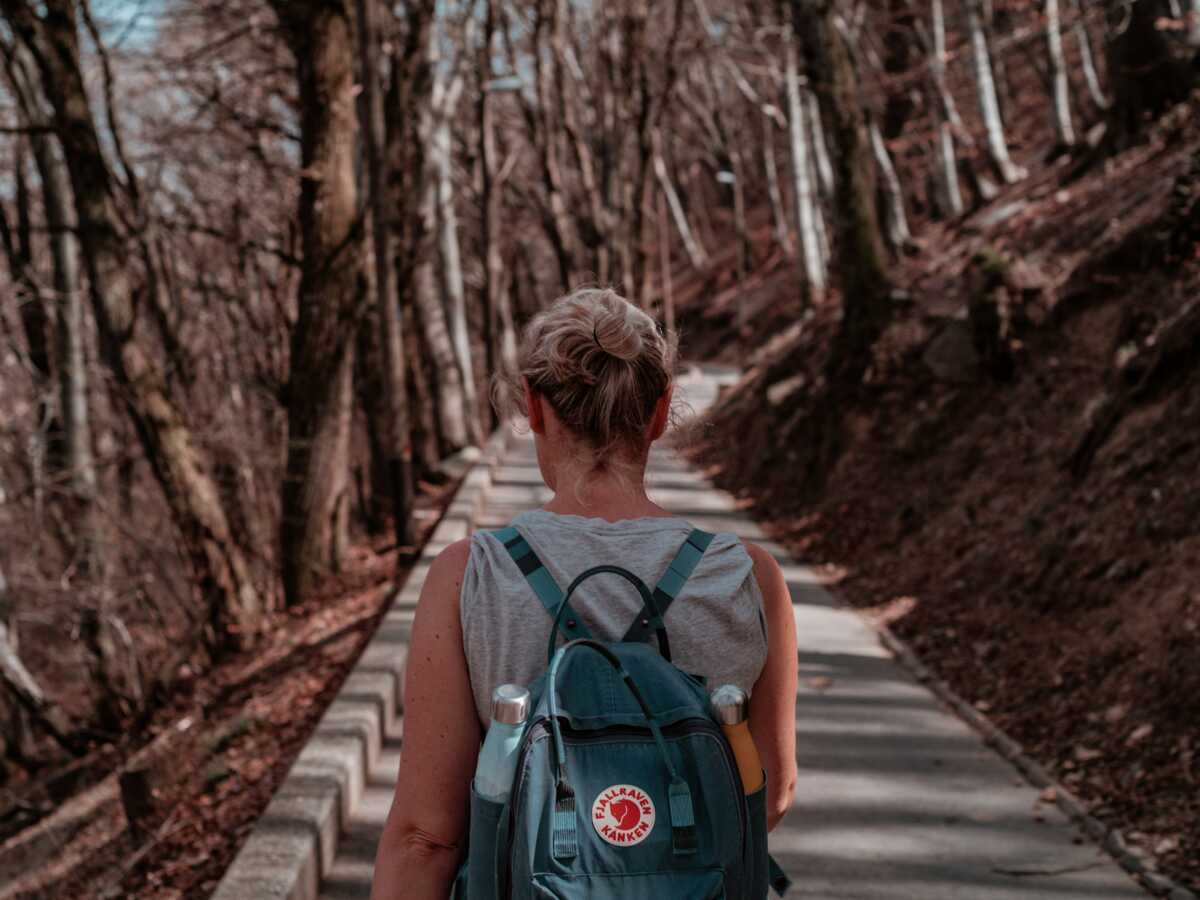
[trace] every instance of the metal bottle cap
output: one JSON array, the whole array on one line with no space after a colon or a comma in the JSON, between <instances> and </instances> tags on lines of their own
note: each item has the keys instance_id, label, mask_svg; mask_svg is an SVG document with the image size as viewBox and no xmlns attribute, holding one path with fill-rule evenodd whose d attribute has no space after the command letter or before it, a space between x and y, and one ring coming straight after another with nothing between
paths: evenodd
<instances>
[{"instance_id":1,"label":"metal bottle cap","mask_svg":"<svg viewBox=\"0 0 1200 900\"><path fill-rule=\"evenodd\" d=\"M492 721L510 725L522 724L527 719L530 709L530 695L528 690L520 685L510 684L503 684L494 690L492 700Z\"/></svg>"},{"instance_id":2,"label":"metal bottle cap","mask_svg":"<svg viewBox=\"0 0 1200 900\"><path fill-rule=\"evenodd\" d=\"M715 715L719 723L723 725L735 725L746 721L748 714L748 698L746 692L734 684L723 684L715 689L711 695L711 704Z\"/></svg>"}]
</instances>

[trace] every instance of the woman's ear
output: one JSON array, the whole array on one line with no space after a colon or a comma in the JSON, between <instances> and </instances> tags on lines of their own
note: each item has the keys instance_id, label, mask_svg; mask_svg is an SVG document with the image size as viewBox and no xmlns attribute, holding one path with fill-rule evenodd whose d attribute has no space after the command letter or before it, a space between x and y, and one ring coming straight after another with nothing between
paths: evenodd
<instances>
[{"instance_id":1,"label":"woman's ear","mask_svg":"<svg viewBox=\"0 0 1200 900\"><path fill-rule=\"evenodd\" d=\"M525 399L530 427L533 432L539 434L545 434L545 419L542 407L542 396L530 386L527 378L522 377L522 382L525 394Z\"/></svg>"},{"instance_id":2,"label":"woman's ear","mask_svg":"<svg viewBox=\"0 0 1200 900\"><path fill-rule=\"evenodd\" d=\"M660 438L665 431L669 421L671 403L673 392L673 383L669 383L656 404L647 435L648 439L652 442Z\"/></svg>"}]
</instances>

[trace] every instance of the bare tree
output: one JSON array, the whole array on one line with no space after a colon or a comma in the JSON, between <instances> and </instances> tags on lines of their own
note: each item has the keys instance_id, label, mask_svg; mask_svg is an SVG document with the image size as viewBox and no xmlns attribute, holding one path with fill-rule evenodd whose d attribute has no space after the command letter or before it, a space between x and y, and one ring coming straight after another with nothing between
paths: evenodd
<instances>
[{"instance_id":1,"label":"bare tree","mask_svg":"<svg viewBox=\"0 0 1200 900\"><path fill-rule=\"evenodd\" d=\"M1166 11L1161 0L1141 0L1132 4L1110 0L1108 8L1111 33L1107 54L1109 79L1112 85L1113 101L1109 110L1105 143L1110 151L1118 151L1130 145L1141 133L1144 120L1187 98L1195 78L1188 55L1180 54L1158 22Z\"/></svg>"},{"instance_id":2,"label":"bare tree","mask_svg":"<svg viewBox=\"0 0 1200 900\"><path fill-rule=\"evenodd\" d=\"M894 249L899 250L909 243L912 238L906 215L902 189L888 150L878 126L873 119L868 124L869 137L880 177L887 236L889 245Z\"/></svg>"},{"instance_id":3,"label":"bare tree","mask_svg":"<svg viewBox=\"0 0 1200 900\"><path fill-rule=\"evenodd\" d=\"M1046 33L1052 83L1053 113L1054 122L1060 146L1069 147L1075 144L1075 136L1071 118L1069 85L1063 50L1059 0L1044 0L1045 6Z\"/></svg>"},{"instance_id":4,"label":"bare tree","mask_svg":"<svg viewBox=\"0 0 1200 900\"><path fill-rule=\"evenodd\" d=\"M787 219L787 214L779 179L776 160L774 122L772 116L765 111L761 117L763 133L763 157L764 169L767 179L769 201L771 206L775 240L787 257L793 257L794 251Z\"/></svg>"},{"instance_id":5,"label":"bare tree","mask_svg":"<svg viewBox=\"0 0 1200 900\"><path fill-rule=\"evenodd\" d=\"M1001 117L1001 113L984 24L983 0L965 0L969 37L971 44L981 115L984 125L989 156L1001 179L1006 183L1013 183L1022 179L1027 173L1010 159Z\"/></svg>"},{"instance_id":6,"label":"bare tree","mask_svg":"<svg viewBox=\"0 0 1200 900\"><path fill-rule=\"evenodd\" d=\"M882 236L875 208L875 173L866 120L850 48L836 23L837 13L833 0L790 0L792 28L803 52L807 74L837 149L833 224L836 271L842 299L842 316L828 365L831 381L843 386L855 387L870 364L870 349L890 318L890 281L887 274Z\"/></svg>"},{"instance_id":7,"label":"bare tree","mask_svg":"<svg viewBox=\"0 0 1200 900\"><path fill-rule=\"evenodd\" d=\"M966 135L954 99L947 86L945 72L946 48L945 20L942 0L931 0L930 30L933 38L926 36L918 19L917 32L921 37L928 56L930 105L936 124L936 133L934 137L935 177L942 208L945 214L954 217L962 214L964 206L958 178L955 134Z\"/></svg>"},{"instance_id":8,"label":"bare tree","mask_svg":"<svg viewBox=\"0 0 1200 900\"><path fill-rule=\"evenodd\" d=\"M298 215L303 251L303 267L298 293L298 319L292 335L288 404L288 448L282 495L281 541L283 584L289 603L312 596L323 575L340 567L348 509L348 452L355 329L365 305L361 285L363 222L358 207L355 173L357 136L354 13L347 0L301 2L272 0L286 39L295 57L301 131L301 186Z\"/></svg>"},{"instance_id":9,"label":"bare tree","mask_svg":"<svg viewBox=\"0 0 1200 900\"><path fill-rule=\"evenodd\" d=\"M1103 110L1109 108L1109 102L1101 87L1095 65L1090 35L1088 33L1086 17L1082 8L1081 0L1072 0L1072 6L1074 22L1072 28L1072 32L1075 36L1080 55L1080 63L1088 90L1093 102L1098 108Z\"/></svg>"},{"instance_id":10,"label":"bare tree","mask_svg":"<svg viewBox=\"0 0 1200 900\"><path fill-rule=\"evenodd\" d=\"M477 115L481 177L481 206L484 267L484 298L486 317L491 333L487 348L493 371L497 369L510 373L516 371L516 339L510 293L506 281L501 235L504 186L516 163L516 153L511 153L503 165L499 161L495 108L496 91L490 77L492 73L492 58L497 28L496 2L486 0L483 36L478 49L476 70L481 80L478 88Z\"/></svg>"},{"instance_id":11,"label":"bare tree","mask_svg":"<svg viewBox=\"0 0 1200 900\"><path fill-rule=\"evenodd\" d=\"M810 128L810 138L813 151L810 169L814 170L821 196L827 200L832 199L834 191L834 176L817 97L811 90L804 88L801 92ZM818 227L821 227L820 217L818 217Z\"/></svg>"},{"instance_id":12,"label":"bare tree","mask_svg":"<svg viewBox=\"0 0 1200 900\"><path fill-rule=\"evenodd\" d=\"M69 175L51 135L53 113L45 108L33 59L25 47L5 47L9 77L31 131L30 139L41 182L53 259L56 328L55 359L67 472L81 525L79 529L83 544L81 559L86 570L95 562L95 520L92 509L96 492L97 478L92 449L84 327L84 304Z\"/></svg>"},{"instance_id":13,"label":"bare tree","mask_svg":"<svg viewBox=\"0 0 1200 900\"><path fill-rule=\"evenodd\" d=\"M251 578L251 568L235 541L204 451L197 445L181 409L153 360L134 337L134 292L123 229L114 198L118 190L95 128L80 65L75 7L71 0L47 0L44 16L23 0L2 0L0 10L37 63L43 88L55 111L57 130L72 183L81 248L87 271L95 315L108 361L120 384L139 437L167 499L203 589L214 598L212 618L220 631L230 630L239 640L250 640L259 629L266 604Z\"/></svg>"},{"instance_id":14,"label":"bare tree","mask_svg":"<svg viewBox=\"0 0 1200 900\"><path fill-rule=\"evenodd\" d=\"M411 430L409 421L403 327L397 294L391 248L391 206L387 199L382 140L384 121L382 96L380 88L379 44L376 26L377 0L357 0L361 52L364 117L363 138L366 151L371 207L376 300L376 309L382 328L380 339L380 375L384 390L387 421L381 424L386 438L386 461L397 542L406 545L412 543L412 507L413 499Z\"/></svg>"},{"instance_id":15,"label":"bare tree","mask_svg":"<svg viewBox=\"0 0 1200 900\"><path fill-rule=\"evenodd\" d=\"M818 303L827 290L825 264L819 238L817 221L820 216L820 209L816 201L810 160L809 131L805 126L805 107L801 95L797 40L790 38L785 43L785 71L791 153L798 233L805 276L810 299Z\"/></svg>"},{"instance_id":16,"label":"bare tree","mask_svg":"<svg viewBox=\"0 0 1200 900\"><path fill-rule=\"evenodd\" d=\"M16 630L11 623L12 606L2 564L0 567L0 677L11 695L15 697L21 708L43 727L54 740L70 752L77 754L80 749L69 735L69 721L59 706L49 699L41 687L22 661L20 656Z\"/></svg>"},{"instance_id":17,"label":"bare tree","mask_svg":"<svg viewBox=\"0 0 1200 900\"><path fill-rule=\"evenodd\" d=\"M686 214L663 159L660 148L654 158L654 170L661 188L667 200L672 217L692 267L698 271L703 271L707 263L707 253L693 233ZM657 141L661 146L661 136Z\"/></svg>"},{"instance_id":18,"label":"bare tree","mask_svg":"<svg viewBox=\"0 0 1200 900\"><path fill-rule=\"evenodd\" d=\"M449 76L440 64L437 33L429 44L434 78L430 101L432 120L428 142L429 177L434 185L443 288L455 361L459 369L465 407L465 423L468 442L482 444L477 394L466 315L466 304L453 182L452 121L464 88L463 62L470 58L464 49ZM464 28L463 44L469 44L473 30L469 18Z\"/></svg>"}]
</instances>

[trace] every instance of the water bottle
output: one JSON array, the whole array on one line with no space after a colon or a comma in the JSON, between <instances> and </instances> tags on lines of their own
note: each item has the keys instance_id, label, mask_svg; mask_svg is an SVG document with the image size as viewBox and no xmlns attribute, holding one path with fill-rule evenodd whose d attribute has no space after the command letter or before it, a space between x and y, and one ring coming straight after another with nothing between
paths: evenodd
<instances>
[{"instance_id":1,"label":"water bottle","mask_svg":"<svg viewBox=\"0 0 1200 900\"><path fill-rule=\"evenodd\" d=\"M712 692L710 699L714 713L734 752L745 793L751 794L762 788L764 776L759 755L748 726L748 696L742 689L732 684L723 684Z\"/></svg>"},{"instance_id":2,"label":"water bottle","mask_svg":"<svg viewBox=\"0 0 1200 900\"><path fill-rule=\"evenodd\" d=\"M530 710L530 695L527 689L518 685L504 684L495 689L492 700L492 721L480 752L475 777L475 792L484 798L497 803L505 803L508 799L515 773L519 745Z\"/></svg>"}]
</instances>

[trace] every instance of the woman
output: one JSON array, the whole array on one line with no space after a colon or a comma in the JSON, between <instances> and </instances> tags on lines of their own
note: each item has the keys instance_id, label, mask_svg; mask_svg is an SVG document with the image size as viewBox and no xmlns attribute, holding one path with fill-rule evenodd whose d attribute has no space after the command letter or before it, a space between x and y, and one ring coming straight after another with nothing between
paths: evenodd
<instances>
[{"instance_id":1,"label":"woman","mask_svg":"<svg viewBox=\"0 0 1200 900\"><path fill-rule=\"evenodd\" d=\"M587 566L615 561L654 585L692 526L647 498L644 477L650 445L663 434L670 420L674 347L649 316L610 290L581 289L555 303L528 323L519 353L519 381L500 383L499 399L526 414L534 436L539 468L554 497L541 508L520 514L512 520L562 587ZM372 900L445 900L462 855L468 824L469 786L488 719L492 688L502 683L530 684L543 669L551 620L498 540L492 534L478 533L443 550L429 568L418 603L407 665L403 751L397 788L377 852ZM768 825L773 829L791 805L796 775L795 750L796 637L790 599L781 570L766 550L718 533L665 619L676 664L713 684L734 682L752 694L750 726L769 778ZM593 578L572 597L572 606L596 638L617 641L640 608L640 601L621 579Z\"/></svg>"}]
</instances>

